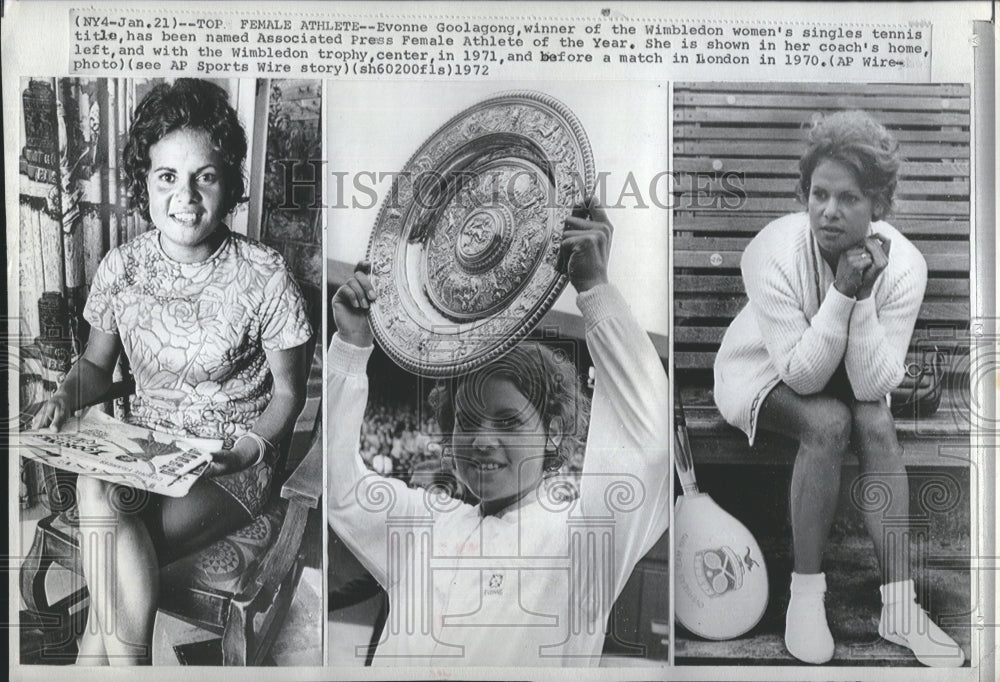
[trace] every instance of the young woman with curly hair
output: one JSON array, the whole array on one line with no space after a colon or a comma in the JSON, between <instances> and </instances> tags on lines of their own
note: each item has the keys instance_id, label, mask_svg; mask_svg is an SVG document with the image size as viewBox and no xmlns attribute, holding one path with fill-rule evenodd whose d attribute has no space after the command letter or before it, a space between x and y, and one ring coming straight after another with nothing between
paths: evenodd
<instances>
[{"instance_id":1,"label":"young woman with curly hair","mask_svg":"<svg viewBox=\"0 0 1000 682\"><path fill-rule=\"evenodd\" d=\"M274 445L289 433L305 400L306 344L312 334L301 293L278 252L230 231L223 221L244 197L243 165L247 150L246 135L223 89L204 80L180 79L154 88L137 107L122 160L132 205L155 228L108 252L94 275L83 315L91 327L86 349L58 390L41 408L32 425L58 429L69 415L100 398L110 387L119 353L124 352L135 380L129 422L200 442L215 455L210 469L185 497L171 498L125 490L119 485L80 475L77 482L82 562L90 596L89 622L79 646L78 662L85 664L150 664L153 627L157 607L159 568L245 525L261 513L268 494L275 461ZM102 538L110 522L112 543Z\"/></svg>"}]
</instances>

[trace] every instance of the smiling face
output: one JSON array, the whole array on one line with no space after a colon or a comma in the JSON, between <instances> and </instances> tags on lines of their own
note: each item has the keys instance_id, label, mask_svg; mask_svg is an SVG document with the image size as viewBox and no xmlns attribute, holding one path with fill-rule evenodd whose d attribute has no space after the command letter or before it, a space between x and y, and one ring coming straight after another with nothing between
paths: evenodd
<instances>
[{"instance_id":1,"label":"smiling face","mask_svg":"<svg viewBox=\"0 0 1000 682\"><path fill-rule=\"evenodd\" d=\"M868 234L873 214L873 202L863 193L850 169L836 161L826 159L817 164L812 174L808 203L808 209L811 229L826 260L836 263L841 253L852 247L860 245Z\"/></svg>"},{"instance_id":2,"label":"smiling face","mask_svg":"<svg viewBox=\"0 0 1000 682\"><path fill-rule=\"evenodd\" d=\"M159 229L161 246L167 255L180 262L196 262L208 258L221 243L219 226L224 216L225 187L223 177L224 163L206 131L182 128L170 132L150 147L150 168L146 180L149 197L149 214L154 225Z\"/></svg>"},{"instance_id":3,"label":"smiling face","mask_svg":"<svg viewBox=\"0 0 1000 682\"><path fill-rule=\"evenodd\" d=\"M454 405L455 423L452 439L457 477L486 507L502 509L537 487L542 479L545 454L546 434L538 411L510 380L494 374L481 382L467 382L457 392Z\"/></svg>"}]
</instances>

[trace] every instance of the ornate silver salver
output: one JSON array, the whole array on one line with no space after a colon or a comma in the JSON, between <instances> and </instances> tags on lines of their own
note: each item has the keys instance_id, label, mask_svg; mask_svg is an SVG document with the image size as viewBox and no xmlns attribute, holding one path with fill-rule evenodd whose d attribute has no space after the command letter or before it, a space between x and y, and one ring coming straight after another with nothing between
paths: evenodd
<instances>
[{"instance_id":1,"label":"ornate silver salver","mask_svg":"<svg viewBox=\"0 0 1000 682\"><path fill-rule=\"evenodd\" d=\"M564 104L539 92L507 92L462 111L433 134L408 161L381 209L367 249L377 300L371 310L372 327L382 348L401 367L424 376L455 376L472 370L502 355L530 332L556 300L568 281L556 268L565 217L591 193L594 183L594 164L589 142L578 120Z\"/></svg>"}]
</instances>

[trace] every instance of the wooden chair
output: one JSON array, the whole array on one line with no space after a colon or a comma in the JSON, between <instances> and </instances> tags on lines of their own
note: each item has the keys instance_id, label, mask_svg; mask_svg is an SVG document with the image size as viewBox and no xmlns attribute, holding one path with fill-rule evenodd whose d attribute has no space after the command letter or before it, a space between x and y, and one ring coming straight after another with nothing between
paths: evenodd
<instances>
[{"instance_id":1,"label":"wooden chair","mask_svg":"<svg viewBox=\"0 0 1000 682\"><path fill-rule=\"evenodd\" d=\"M160 610L221 636L222 665L264 665L289 608L305 562L318 555L318 523L319 503L322 491L322 448L320 408L322 389L322 348L314 346L306 403L277 467L272 492L263 514L245 527L161 569ZM77 531L74 477L45 466L45 477L51 513L38 522L31 550L20 568L20 587L29 620L71 631L84 622L88 593L85 585L54 603L48 599L45 582L48 570L57 564L82 577ZM55 641L57 654L41 652L44 662L64 662L76 652Z\"/></svg>"}]
</instances>

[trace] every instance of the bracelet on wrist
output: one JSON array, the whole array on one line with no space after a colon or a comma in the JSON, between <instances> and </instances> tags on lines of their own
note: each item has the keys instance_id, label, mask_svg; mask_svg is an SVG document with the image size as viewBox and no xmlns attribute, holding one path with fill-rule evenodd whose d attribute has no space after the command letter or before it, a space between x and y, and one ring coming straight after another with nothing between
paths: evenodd
<instances>
[{"instance_id":1,"label":"bracelet on wrist","mask_svg":"<svg viewBox=\"0 0 1000 682\"><path fill-rule=\"evenodd\" d=\"M247 431L238 438L236 443L245 438L252 440L258 448L259 452L257 459L250 465L251 467L259 465L264 459L265 455L274 450L274 445L266 439L253 431Z\"/></svg>"}]
</instances>

